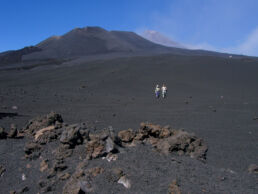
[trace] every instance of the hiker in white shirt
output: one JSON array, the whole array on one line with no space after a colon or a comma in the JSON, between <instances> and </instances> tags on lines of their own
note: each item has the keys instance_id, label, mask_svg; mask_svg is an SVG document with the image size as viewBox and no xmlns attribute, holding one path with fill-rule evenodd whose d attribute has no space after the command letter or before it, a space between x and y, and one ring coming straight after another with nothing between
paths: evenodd
<instances>
[{"instance_id":1,"label":"hiker in white shirt","mask_svg":"<svg viewBox=\"0 0 258 194\"><path fill-rule=\"evenodd\" d=\"M165 98L167 93L167 88L164 83L161 88L162 97Z\"/></svg>"}]
</instances>

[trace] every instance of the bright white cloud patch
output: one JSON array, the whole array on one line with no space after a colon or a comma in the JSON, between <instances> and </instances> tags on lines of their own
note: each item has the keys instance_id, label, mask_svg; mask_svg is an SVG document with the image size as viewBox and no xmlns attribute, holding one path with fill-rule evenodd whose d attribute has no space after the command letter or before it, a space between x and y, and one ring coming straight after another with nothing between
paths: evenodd
<instances>
[{"instance_id":1,"label":"bright white cloud patch","mask_svg":"<svg viewBox=\"0 0 258 194\"><path fill-rule=\"evenodd\" d=\"M235 48L232 49L233 52L241 53L247 55L251 55L258 56L258 26L256 29L252 31L246 40L247 41L245 41L241 44Z\"/></svg>"},{"instance_id":2,"label":"bright white cloud patch","mask_svg":"<svg viewBox=\"0 0 258 194\"><path fill-rule=\"evenodd\" d=\"M190 49L199 49L215 51L220 52L225 52L230 53L247 55L252 56L258 56L258 27L250 33L244 42L234 47L222 48L217 48L207 43L202 43L193 45L187 44L185 44L186 47Z\"/></svg>"}]
</instances>

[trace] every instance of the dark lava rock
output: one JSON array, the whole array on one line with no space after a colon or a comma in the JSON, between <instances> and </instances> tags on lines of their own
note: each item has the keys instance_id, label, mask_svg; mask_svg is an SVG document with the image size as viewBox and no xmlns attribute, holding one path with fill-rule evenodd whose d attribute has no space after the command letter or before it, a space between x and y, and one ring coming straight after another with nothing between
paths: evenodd
<instances>
[{"instance_id":1,"label":"dark lava rock","mask_svg":"<svg viewBox=\"0 0 258 194\"><path fill-rule=\"evenodd\" d=\"M92 192L93 189L92 189L90 184L89 181L83 180L85 181L81 180L72 180L68 182L67 182L63 189L63 194L85 194L89 192Z\"/></svg>"},{"instance_id":2,"label":"dark lava rock","mask_svg":"<svg viewBox=\"0 0 258 194\"><path fill-rule=\"evenodd\" d=\"M92 159L97 158L103 156L106 152L105 147L105 143L104 141L97 138L94 139L89 141L86 145L86 149L87 159Z\"/></svg>"},{"instance_id":3,"label":"dark lava rock","mask_svg":"<svg viewBox=\"0 0 258 194\"><path fill-rule=\"evenodd\" d=\"M41 148L38 144L34 143L27 143L25 146L25 150L24 148L25 153L29 155L30 154L31 154L36 151L39 151Z\"/></svg>"},{"instance_id":4,"label":"dark lava rock","mask_svg":"<svg viewBox=\"0 0 258 194\"><path fill-rule=\"evenodd\" d=\"M58 160L62 160L71 156L72 156L73 151L74 150L70 149L70 146L66 144L63 145L62 143L54 152L55 154L55 158Z\"/></svg>"},{"instance_id":5,"label":"dark lava rock","mask_svg":"<svg viewBox=\"0 0 258 194\"><path fill-rule=\"evenodd\" d=\"M250 166L249 164L248 171L250 173L258 174L258 165L254 164L251 164Z\"/></svg>"},{"instance_id":6,"label":"dark lava rock","mask_svg":"<svg viewBox=\"0 0 258 194\"><path fill-rule=\"evenodd\" d=\"M38 184L40 188L40 193L46 193L52 191L53 191L55 183L55 181L47 179L48 180L40 180L38 183Z\"/></svg>"},{"instance_id":7,"label":"dark lava rock","mask_svg":"<svg viewBox=\"0 0 258 194\"><path fill-rule=\"evenodd\" d=\"M25 146L24 150L26 155L25 156L26 158L33 159L37 159L40 155L41 146L35 143L27 143Z\"/></svg>"},{"instance_id":8,"label":"dark lava rock","mask_svg":"<svg viewBox=\"0 0 258 194\"><path fill-rule=\"evenodd\" d=\"M66 169L67 169L67 165L64 164L63 161L55 161L54 166L53 164L53 169L58 172L63 171Z\"/></svg>"},{"instance_id":9,"label":"dark lava rock","mask_svg":"<svg viewBox=\"0 0 258 194\"><path fill-rule=\"evenodd\" d=\"M40 164L40 171L43 172L48 169L48 160L42 160L42 162Z\"/></svg>"},{"instance_id":10,"label":"dark lava rock","mask_svg":"<svg viewBox=\"0 0 258 194\"><path fill-rule=\"evenodd\" d=\"M90 134L90 139L86 144L86 158L88 159L92 159L100 157L105 156L109 153L113 152L114 153L118 152L117 146L119 146L120 145L115 143L119 141L117 141L117 138L112 132L110 133L106 131L104 132L106 133L94 134Z\"/></svg>"},{"instance_id":11,"label":"dark lava rock","mask_svg":"<svg viewBox=\"0 0 258 194\"><path fill-rule=\"evenodd\" d=\"M0 127L0 139L6 139L7 135L7 133L6 133L4 128Z\"/></svg>"},{"instance_id":12,"label":"dark lava rock","mask_svg":"<svg viewBox=\"0 0 258 194\"><path fill-rule=\"evenodd\" d=\"M129 130L123 130L118 133L118 137L120 138L122 142L130 142L134 139L135 135L135 132L131 129L127 129Z\"/></svg>"},{"instance_id":13,"label":"dark lava rock","mask_svg":"<svg viewBox=\"0 0 258 194\"><path fill-rule=\"evenodd\" d=\"M100 167L95 167L87 169L86 168L88 164L87 160L82 162L80 162L76 168L76 170L72 176L70 177L66 183L63 188L63 194L75 194L88 193L93 192L93 188L91 184L91 183L94 178L95 177L104 172L104 169Z\"/></svg>"},{"instance_id":14,"label":"dark lava rock","mask_svg":"<svg viewBox=\"0 0 258 194\"><path fill-rule=\"evenodd\" d=\"M178 184L176 180L173 180L169 186L168 193L171 194L181 194L181 192Z\"/></svg>"},{"instance_id":15,"label":"dark lava rock","mask_svg":"<svg viewBox=\"0 0 258 194\"><path fill-rule=\"evenodd\" d=\"M58 179L62 180L66 180L70 178L71 175L68 173L63 173L58 175Z\"/></svg>"},{"instance_id":16,"label":"dark lava rock","mask_svg":"<svg viewBox=\"0 0 258 194\"><path fill-rule=\"evenodd\" d=\"M63 120L61 115L54 112L52 112L48 114L43 116L40 116L29 121L25 127L24 126L23 131L34 135L35 132L41 129L49 126L54 125L57 123L63 123Z\"/></svg>"},{"instance_id":17,"label":"dark lava rock","mask_svg":"<svg viewBox=\"0 0 258 194\"><path fill-rule=\"evenodd\" d=\"M82 143L83 142L83 138L80 132L81 128L80 129L80 125L69 125L71 126L67 126L63 131L61 135L60 140L61 143L70 145L71 147L75 147L74 146Z\"/></svg>"},{"instance_id":18,"label":"dark lava rock","mask_svg":"<svg viewBox=\"0 0 258 194\"><path fill-rule=\"evenodd\" d=\"M118 182L118 181L121 177L125 175L122 169L120 168L114 168L108 171L106 179L109 181L107 182L114 182L114 183Z\"/></svg>"},{"instance_id":19,"label":"dark lava rock","mask_svg":"<svg viewBox=\"0 0 258 194\"><path fill-rule=\"evenodd\" d=\"M87 175L90 176L96 177L98 174L102 174L104 170L103 168L99 167L93 167L95 168L88 169L86 172Z\"/></svg>"},{"instance_id":20,"label":"dark lava rock","mask_svg":"<svg viewBox=\"0 0 258 194\"><path fill-rule=\"evenodd\" d=\"M7 136L9 138L16 138L18 133L17 126L15 124L11 124L10 130Z\"/></svg>"},{"instance_id":21,"label":"dark lava rock","mask_svg":"<svg viewBox=\"0 0 258 194\"><path fill-rule=\"evenodd\" d=\"M13 191L13 190L8 193L12 194L20 194L27 193L29 191L29 187L26 186L22 188L17 191Z\"/></svg>"},{"instance_id":22,"label":"dark lava rock","mask_svg":"<svg viewBox=\"0 0 258 194\"><path fill-rule=\"evenodd\" d=\"M5 166L0 165L0 177L3 176L3 175L6 170L4 167Z\"/></svg>"},{"instance_id":23,"label":"dark lava rock","mask_svg":"<svg viewBox=\"0 0 258 194\"><path fill-rule=\"evenodd\" d=\"M58 161L54 161L53 167L50 169L48 174L47 178L52 178L56 176L57 174L58 173L63 171L69 167L65 164L64 163L62 160L56 160Z\"/></svg>"},{"instance_id":24,"label":"dark lava rock","mask_svg":"<svg viewBox=\"0 0 258 194\"><path fill-rule=\"evenodd\" d=\"M50 126L45 128L44 128L37 131L35 135L35 142L42 144L45 144L51 142L55 140L57 140L58 137L61 133L61 129L58 129L54 126Z\"/></svg>"},{"instance_id":25,"label":"dark lava rock","mask_svg":"<svg viewBox=\"0 0 258 194\"><path fill-rule=\"evenodd\" d=\"M29 191L29 187L26 186L24 187L17 192L17 194L20 194L25 193Z\"/></svg>"},{"instance_id":26,"label":"dark lava rock","mask_svg":"<svg viewBox=\"0 0 258 194\"><path fill-rule=\"evenodd\" d=\"M129 142L133 141L148 142L158 151L162 153L167 154L174 152L180 155L188 155L201 161L205 161L208 148L202 139L198 138L194 135L184 131L171 129L169 126L162 127L159 125L148 123L141 123L140 128L136 133L130 129L119 132L119 136L123 142Z\"/></svg>"}]
</instances>

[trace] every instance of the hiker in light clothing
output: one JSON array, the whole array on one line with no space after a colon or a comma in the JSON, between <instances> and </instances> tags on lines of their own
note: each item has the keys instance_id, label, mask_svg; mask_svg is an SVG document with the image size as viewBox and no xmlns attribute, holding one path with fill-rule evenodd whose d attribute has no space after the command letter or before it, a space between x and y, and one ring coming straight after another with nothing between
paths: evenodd
<instances>
[{"instance_id":1,"label":"hiker in light clothing","mask_svg":"<svg viewBox=\"0 0 258 194\"><path fill-rule=\"evenodd\" d=\"M162 88L161 89L162 97L165 98L167 94L167 87L163 84Z\"/></svg>"}]
</instances>

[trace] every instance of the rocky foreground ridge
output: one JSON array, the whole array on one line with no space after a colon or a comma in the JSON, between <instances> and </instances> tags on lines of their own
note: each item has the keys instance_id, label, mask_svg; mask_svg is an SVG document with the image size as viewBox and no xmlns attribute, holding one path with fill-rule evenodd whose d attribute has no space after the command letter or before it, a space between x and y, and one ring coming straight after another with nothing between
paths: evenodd
<instances>
[{"instance_id":1,"label":"rocky foreground ridge","mask_svg":"<svg viewBox=\"0 0 258 194\"><path fill-rule=\"evenodd\" d=\"M95 128L84 123L74 124L71 125L64 123L61 115L53 112L49 114L32 119L21 130L17 130L16 126L12 125L8 133L2 128L0 128L0 139L13 138L25 138L27 139L24 149L24 160L28 161L27 168L31 168L36 165L40 172L40 176L37 181L37 187L38 193L57 193L70 194L93 193L135 193L134 183L136 185L137 180L130 170L137 172L137 165L142 165L137 160L150 162L150 167L152 160L147 157L156 157L160 155L163 157L171 157L170 162L177 165L185 165L179 156L192 158L196 159L195 163L198 165L205 165L206 155L208 148L206 143L201 139L192 134L182 130L175 130L168 126L162 126L149 123L141 123L138 130L129 129L120 131L116 134L111 127L97 131ZM186 190L190 191L192 187L181 189L177 179L171 179L166 186L166 192L171 193L181 193ZM224 181L229 174L235 174L228 169L218 173L219 181ZM30 184L18 190L10 190L10 193L23 193L30 192ZM205 185L199 183L199 189L203 192L209 192L209 184ZM119 163L119 159L125 163L129 161L126 157L131 158L135 164L127 165ZM258 166L254 165L250 167L250 173L257 173ZM6 170L0 163L0 175L3 176ZM22 174L22 179L26 180L26 175ZM138 189L139 194L145 191ZM136 157L132 156L134 153L139 155ZM141 177L145 177L143 170ZM144 156L147 149L147 156ZM159 187L164 187L164 184Z\"/></svg>"}]
</instances>

